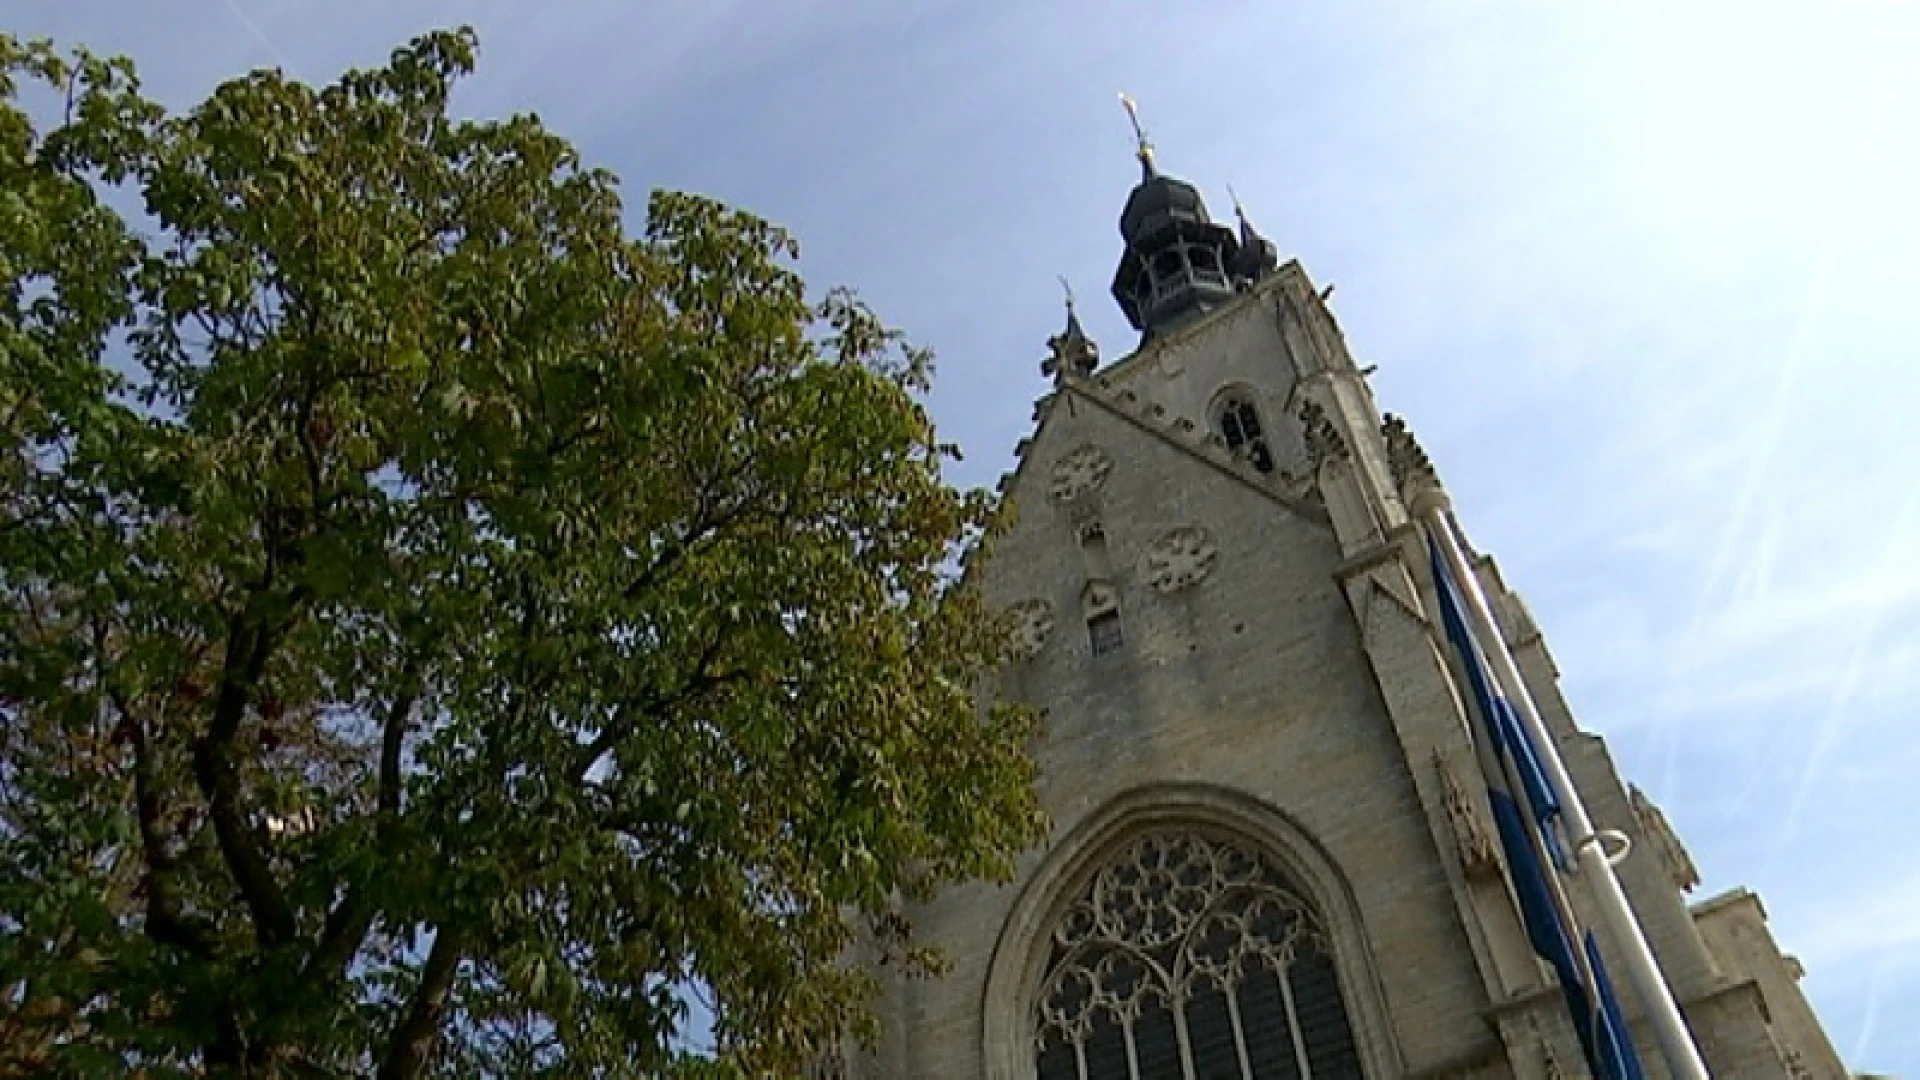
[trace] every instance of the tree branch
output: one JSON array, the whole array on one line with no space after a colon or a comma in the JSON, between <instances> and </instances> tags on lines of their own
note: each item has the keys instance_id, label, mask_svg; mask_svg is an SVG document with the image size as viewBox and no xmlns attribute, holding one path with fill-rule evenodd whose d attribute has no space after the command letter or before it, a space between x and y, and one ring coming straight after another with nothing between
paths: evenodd
<instances>
[{"instance_id":1,"label":"tree branch","mask_svg":"<svg viewBox=\"0 0 1920 1080\"><path fill-rule=\"evenodd\" d=\"M257 624L262 621L257 611L237 614L230 625L227 653L213 718L205 735L195 742L193 756L195 776L209 804L209 813L220 848L251 915L258 941L269 947L289 941L295 932L295 916L246 820L232 743L252 694L274 646L273 635Z\"/></svg>"},{"instance_id":2,"label":"tree branch","mask_svg":"<svg viewBox=\"0 0 1920 1080\"><path fill-rule=\"evenodd\" d=\"M391 704L383 725L382 746L378 778L377 803L383 829L389 827L400 811L403 779L401 762L406 733L418 694L417 689L410 689L396 697ZM406 677L409 683L418 677L419 662L411 663Z\"/></svg>"},{"instance_id":3,"label":"tree branch","mask_svg":"<svg viewBox=\"0 0 1920 1080\"><path fill-rule=\"evenodd\" d=\"M146 932L155 942L176 946L204 959L212 959L214 951L209 928L181 913L167 877L174 861L166 851L159 826L160 806L153 763L144 724L121 709L135 752L134 774L137 823L142 842L147 890Z\"/></svg>"},{"instance_id":4,"label":"tree branch","mask_svg":"<svg viewBox=\"0 0 1920 1080\"><path fill-rule=\"evenodd\" d=\"M721 530L745 520L757 508L760 492L745 492L730 505L720 505L714 490L717 484L703 483L695 501L698 505L684 532L684 539L673 542L623 590L623 598L629 602L637 600L651 587L659 582L686 556ZM723 480L730 482L738 478L744 467L729 472Z\"/></svg>"},{"instance_id":5,"label":"tree branch","mask_svg":"<svg viewBox=\"0 0 1920 1080\"><path fill-rule=\"evenodd\" d=\"M296 930L295 914L250 828L232 744L281 634L309 596L305 586L298 583L276 598L281 567L303 561L300 518L288 523L279 507L269 502L260 521L267 560L264 574L241 609L231 617L214 713L205 734L193 744L193 765L197 781L209 804L209 813L219 847L252 918L258 942L271 948L291 940Z\"/></svg>"},{"instance_id":6,"label":"tree branch","mask_svg":"<svg viewBox=\"0 0 1920 1080\"><path fill-rule=\"evenodd\" d=\"M410 688L393 699L384 718L377 795L376 849L384 853L401 809L402 766L401 761L406 733L419 692L411 686L419 675L420 661L410 661L403 675L403 684ZM354 885L328 914L320 940L304 969L307 977L337 978L361 948L377 914L368 897L364 882Z\"/></svg>"},{"instance_id":7,"label":"tree branch","mask_svg":"<svg viewBox=\"0 0 1920 1080\"><path fill-rule=\"evenodd\" d=\"M724 629L714 635L683 685L671 693L657 693L640 700L624 703L590 743L583 749L569 775L573 783L579 784L598 761L637 730L641 719L658 716L662 712L718 687L741 680L746 673L742 671L715 673L711 669L729 636Z\"/></svg>"},{"instance_id":8,"label":"tree branch","mask_svg":"<svg viewBox=\"0 0 1920 1080\"><path fill-rule=\"evenodd\" d=\"M154 761L146 727L105 671L106 631L98 620L93 621L95 676L117 713L134 752L134 777L136 820L141 842L147 898L145 932L157 943L178 947L206 960L214 957L211 929L203 923L189 918L179 908L168 877L174 862L167 849L160 827L161 807Z\"/></svg>"},{"instance_id":9,"label":"tree branch","mask_svg":"<svg viewBox=\"0 0 1920 1080\"><path fill-rule=\"evenodd\" d=\"M299 415L295 421L296 428L295 439L301 452L312 498L317 509L324 512L328 501L325 495L325 464L322 458L322 449L316 445L314 430L318 390L310 384L299 405Z\"/></svg>"},{"instance_id":10,"label":"tree branch","mask_svg":"<svg viewBox=\"0 0 1920 1080\"><path fill-rule=\"evenodd\" d=\"M437 933L404 1017L394 1031L377 1074L378 1080L412 1080L422 1074L438 1039L450 989L464 950L462 935L454 929L443 927Z\"/></svg>"}]
</instances>

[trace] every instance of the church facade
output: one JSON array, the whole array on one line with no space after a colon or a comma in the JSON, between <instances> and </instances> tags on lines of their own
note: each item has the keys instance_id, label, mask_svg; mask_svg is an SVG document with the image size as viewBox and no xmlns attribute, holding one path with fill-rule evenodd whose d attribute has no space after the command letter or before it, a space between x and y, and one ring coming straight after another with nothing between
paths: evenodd
<instances>
[{"instance_id":1,"label":"church facade","mask_svg":"<svg viewBox=\"0 0 1920 1080\"><path fill-rule=\"evenodd\" d=\"M847 1057L845 1072L872 1080L1212 1080L1216 1078L1571 1078L1589 1075L1566 1003L1529 941L1476 760L1474 701L1442 636L1419 503L1445 494L1407 426L1382 414L1320 291L1246 221L1215 223L1194 186L1159 173L1143 140L1143 176L1122 213L1123 254L1112 293L1143 338L1133 353L1105 367L1071 309L1044 367L1053 380L1007 484L1019 518L979 572L992 604L1008 613L1016 643L996 690L1045 710L1038 782L1054 831L1007 885L969 884L905 913L919 937L947 952L953 968L940 978L886 980L879 1046ZM1619 775L1602 740L1575 724L1543 634L1490 558L1469 552L1469 565L1572 780L1595 821L1631 843L1617 874L1711 1074L1728 1078L1845 1078L1847 1073L1798 985L1799 967L1774 944L1760 899L1742 889L1690 904L1698 874L1658 809ZM1648 1077L1669 1075L1640 1003L1622 989L1622 1005ZM1586 926L1599 922L1577 885L1570 901ZM1614 942L1601 935L1609 969L1620 970Z\"/></svg>"}]
</instances>

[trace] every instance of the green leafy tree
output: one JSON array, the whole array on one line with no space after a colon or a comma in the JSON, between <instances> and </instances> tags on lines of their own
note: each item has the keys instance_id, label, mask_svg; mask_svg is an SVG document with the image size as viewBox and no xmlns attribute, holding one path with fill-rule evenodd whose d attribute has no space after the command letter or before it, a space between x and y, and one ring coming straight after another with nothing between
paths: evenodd
<instances>
[{"instance_id":1,"label":"green leafy tree","mask_svg":"<svg viewBox=\"0 0 1920 1080\"><path fill-rule=\"evenodd\" d=\"M655 194L638 237L626 235L614 182L531 117L478 123L449 117L448 92L475 62L472 36L434 33L320 90L262 71L226 84L191 113L170 117L141 97L129 66L0 38L0 749L0 1072L171 1075L792 1075L842 1032L867 1033L870 978L846 959L855 944L920 971L938 964L890 912L946 883L1010 873L1012 855L1038 837L1025 712L977 701L1002 638L954 566L988 540L996 506L941 480L942 447L918 401L929 363L846 294L807 295L787 235L754 217L687 194ZM715 1046L701 1061L679 1051L688 985L711 1001ZM36 126L27 91L49 99L55 122ZM129 221L111 204L139 197L145 214Z\"/></svg>"}]
</instances>

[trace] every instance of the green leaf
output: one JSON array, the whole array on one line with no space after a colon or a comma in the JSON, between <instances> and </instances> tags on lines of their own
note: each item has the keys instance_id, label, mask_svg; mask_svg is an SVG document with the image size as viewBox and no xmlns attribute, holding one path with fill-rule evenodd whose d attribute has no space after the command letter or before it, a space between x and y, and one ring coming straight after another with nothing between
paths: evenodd
<instances>
[{"instance_id":1,"label":"green leaf","mask_svg":"<svg viewBox=\"0 0 1920 1080\"><path fill-rule=\"evenodd\" d=\"M791 1075L826 1039L871 1030L872 978L842 965L856 925L881 917L890 897L1007 871L1039 831L1024 709L980 713L966 688L984 684L1003 640L950 558L991 538L1001 512L990 497L944 483L935 429L917 401L932 363L847 292L809 293L793 237L753 215L692 194L657 192L631 236L615 183L534 118L460 120L446 108L454 83L475 65L471 33L428 34L321 89L255 71L174 117L140 96L129 68L0 38L0 570L15 623L0 666L9 798L0 811L0 868L0 969L89 1002L86 1039L58 1011L0 1050L0 1073L118 1069L135 1055L156 1075L220 1072L229 1046L348 1075L395 1049L412 1076L563 1067L576 1074ZM674 988L703 985L720 1035L714 1060L696 1067L673 1049L688 1016ZM63 91L68 68L84 70L71 119L40 132L17 105L20 83ZM102 175L139 188L139 231L97 194ZM898 954L920 969L938 960L903 938ZM124 332L131 355L109 369L107 344Z\"/></svg>"}]
</instances>

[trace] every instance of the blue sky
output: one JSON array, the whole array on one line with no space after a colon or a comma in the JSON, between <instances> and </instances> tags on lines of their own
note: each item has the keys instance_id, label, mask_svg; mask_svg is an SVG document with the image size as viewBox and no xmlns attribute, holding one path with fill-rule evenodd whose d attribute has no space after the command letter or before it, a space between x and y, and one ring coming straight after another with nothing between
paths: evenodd
<instances>
[{"instance_id":1,"label":"blue sky","mask_svg":"<svg viewBox=\"0 0 1920 1080\"><path fill-rule=\"evenodd\" d=\"M4 28L135 56L153 93L177 107L199 99L221 78L264 64L321 82L428 27L472 22L482 33L482 66L457 105L476 115L532 110L626 180L634 205L651 186L702 190L796 229L810 281L849 284L942 358L934 406L945 433L970 451L959 478L989 484L1027 427L1044 340L1060 323L1057 273L1075 282L1089 328L1115 358L1132 340L1104 292L1118 253L1115 217L1136 174L1116 90L1138 97L1166 169L1196 181L1223 212L1230 183L1268 234L1323 282L1386 408L1406 415L1441 469L1478 547L1494 552L1547 631L1576 711L1665 809L1708 878L1698 897L1741 882L1759 890L1841 1052L1854 1067L1919 1073L1920 972L1920 867L1909 823L1920 817L1920 741L1911 734L1920 687L1920 318L1920 8L1908 3L1536 4L1481 2L881 3L877 0L402 4L356 0L10 0Z\"/></svg>"}]
</instances>

